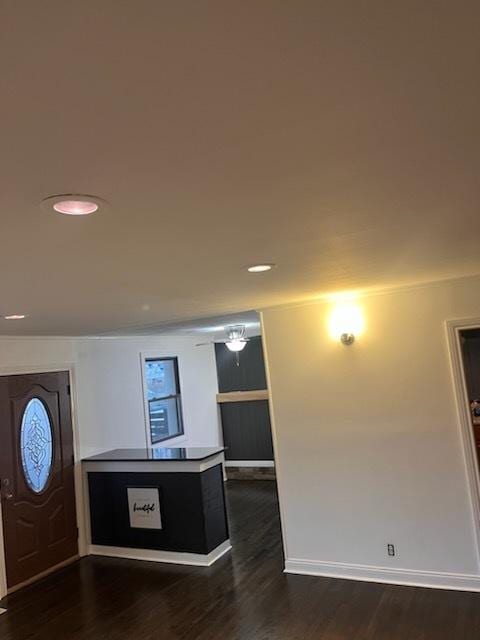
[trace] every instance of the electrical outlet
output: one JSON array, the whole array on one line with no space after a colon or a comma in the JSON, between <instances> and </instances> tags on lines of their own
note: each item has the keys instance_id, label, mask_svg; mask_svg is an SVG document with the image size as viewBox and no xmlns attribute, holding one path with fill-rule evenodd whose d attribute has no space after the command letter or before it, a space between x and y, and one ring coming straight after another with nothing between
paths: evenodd
<instances>
[{"instance_id":1,"label":"electrical outlet","mask_svg":"<svg viewBox=\"0 0 480 640\"><path fill-rule=\"evenodd\" d=\"M395 556L395 548L393 544L389 543L388 545L387 543L387 554L392 557Z\"/></svg>"}]
</instances>

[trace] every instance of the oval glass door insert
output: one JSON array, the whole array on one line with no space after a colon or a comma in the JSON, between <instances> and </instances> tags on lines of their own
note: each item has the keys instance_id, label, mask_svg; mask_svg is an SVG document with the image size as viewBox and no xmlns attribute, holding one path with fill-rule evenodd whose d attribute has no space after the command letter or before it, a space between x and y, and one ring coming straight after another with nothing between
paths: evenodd
<instances>
[{"instance_id":1,"label":"oval glass door insert","mask_svg":"<svg viewBox=\"0 0 480 640\"><path fill-rule=\"evenodd\" d=\"M42 400L33 397L27 404L23 414L20 432L20 442L23 471L27 484L33 492L40 493L45 489L51 473L53 458L53 432L49 416Z\"/></svg>"}]
</instances>

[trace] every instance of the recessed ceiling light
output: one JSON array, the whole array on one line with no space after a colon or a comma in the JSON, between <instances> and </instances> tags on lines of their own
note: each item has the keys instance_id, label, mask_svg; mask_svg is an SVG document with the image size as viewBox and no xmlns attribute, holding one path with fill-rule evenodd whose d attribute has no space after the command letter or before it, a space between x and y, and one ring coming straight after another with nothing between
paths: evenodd
<instances>
[{"instance_id":1,"label":"recessed ceiling light","mask_svg":"<svg viewBox=\"0 0 480 640\"><path fill-rule=\"evenodd\" d=\"M5 315L4 318L6 320L20 320L26 318L26 315L24 314L13 314L9 315Z\"/></svg>"},{"instance_id":2,"label":"recessed ceiling light","mask_svg":"<svg viewBox=\"0 0 480 640\"><path fill-rule=\"evenodd\" d=\"M80 194L61 194L45 198L41 203L43 208L47 210L54 210L59 213L72 216L82 216L92 214L107 203L103 200L95 196Z\"/></svg>"},{"instance_id":3,"label":"recessed ceiling light","mask_svg":"<svg viewBox=\"0 0 480 640\"><path fill-rule=\"evenodd\" d=\"M263 264L253 265L248 267L248 271L252 273L256 273L265 272L270 270L276 265L265 263L267 264Z\"/></svg>"},{"instance_id":4,"label":"recessed ceiling light","mask_svg":"<svg viewBox=\"0 0 480 640\"><path fill-rule=\"evenodd\" d=\"M96 203L92 202L77 200L63 200L53 205L54 210L60 213L68 215L87 215L93 213L98 210L98 206Z\"/></svg>"}]
</instances>

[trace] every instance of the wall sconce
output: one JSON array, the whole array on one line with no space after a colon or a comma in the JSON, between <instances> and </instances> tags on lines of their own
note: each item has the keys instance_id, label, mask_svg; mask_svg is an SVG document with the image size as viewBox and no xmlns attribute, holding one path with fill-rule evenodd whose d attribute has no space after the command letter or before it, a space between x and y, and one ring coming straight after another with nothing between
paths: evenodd
<instances>
[{"instance_id":1,"label":"wall sconce","mask_svg":"<svg viewBox=\"0 0 480 640\"><path fill-rule=\"evenodd\" d=\"M345 345L351 345L355 340L355 335L352 333L342 333L340 337L340 341Z\"/></svg>"},{"instance_id":2,"label":"wall sconce","mask_svg":"<svg viewBox=\"0 0 480 640\"><path fill-rule=\"evenodd\" d=\"M359 306L351 302L338 302L332 309L328 321L330 334L333 339L338 340L343 344L347 346L352 345L357 337L360 336L364 328L364 320L362 312Z\"/></svg>"}]
</instances>

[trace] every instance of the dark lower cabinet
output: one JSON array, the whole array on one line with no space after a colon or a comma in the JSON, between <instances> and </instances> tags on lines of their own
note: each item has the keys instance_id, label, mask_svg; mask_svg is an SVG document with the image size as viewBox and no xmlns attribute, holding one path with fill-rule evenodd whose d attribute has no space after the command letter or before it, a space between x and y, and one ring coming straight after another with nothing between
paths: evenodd
<instances>
[{"instance_id":1,"label":"dark lower cabinet","mask_svg":"<svg viewBox=\"0 0 480 640\"><path fill-rule=\"evenodd\" d=\"M88 472L88 479L92 544L131 548L208 554L228 538L228 530L224 494L222 465L217 465L200 473L138 472ZM127 492L127 488L151 488L158 488L162 526L161 530L132 528L130 525Z\"/></svg>"}]
</instances>

